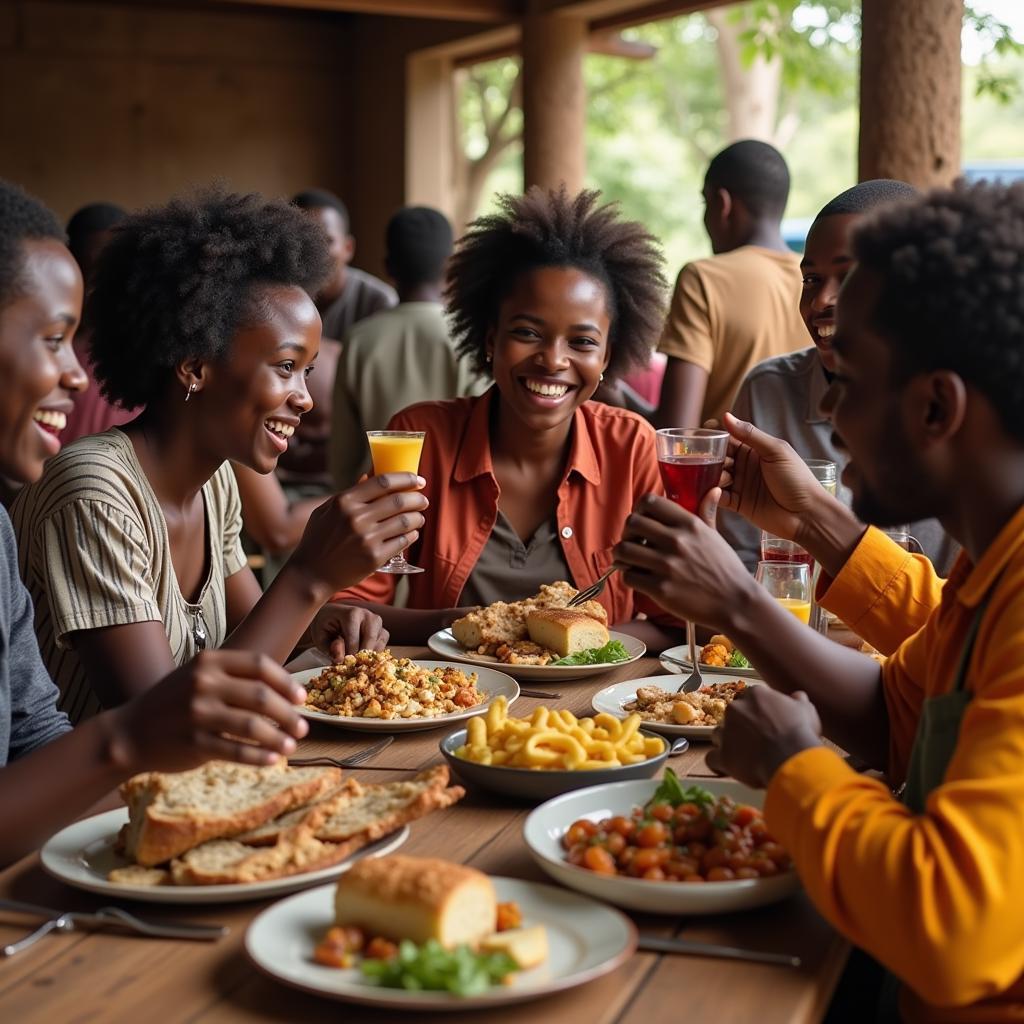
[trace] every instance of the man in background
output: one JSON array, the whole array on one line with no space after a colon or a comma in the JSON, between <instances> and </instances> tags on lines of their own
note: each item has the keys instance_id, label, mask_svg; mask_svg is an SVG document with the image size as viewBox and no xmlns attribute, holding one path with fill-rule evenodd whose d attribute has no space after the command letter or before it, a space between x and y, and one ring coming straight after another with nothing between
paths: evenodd
<instances>
[{"instance_id":1,"label":"man in background","mask_svg":"<svg viewBox=\"0 0 1024 1024\"><path fill-rule=\"evenodd\" d=\"M443 313L442 298L446 267L453 248L453 228L441 212L427 207L407 207L395 213L386 229L387 269L397 288L400 304L358 322L346 336L337 370L332 407L330 466L335 490L343 490L354 484L370 466L365 431L385 429L392 417L406 406L423 401L448 399L481 392L486 385L455 352Z\"/></svg>"},{"instance_id":2,"label":"man in background","mask_svg":"<svg viewBox=\"0 0 1024 1024\"><path fill-rule=\"evenodd\" d=\"M704 182L705 225L715 255L685 265L678 276L659 350L668 357L658 408L653 418L657 427L698 427L708 418L722 418L751 367L767 358L806 346L806 332L799 315L801 280L798 257L786 247L780 229L791 183L785 159L772 145L746 139L728 146L711 160Z\"/></svg>"}]
</instances>

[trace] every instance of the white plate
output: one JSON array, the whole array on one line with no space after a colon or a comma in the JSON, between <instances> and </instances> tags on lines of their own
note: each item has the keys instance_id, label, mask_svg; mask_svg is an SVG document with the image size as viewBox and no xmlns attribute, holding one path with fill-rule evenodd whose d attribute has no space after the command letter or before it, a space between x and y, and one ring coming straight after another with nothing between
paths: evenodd
<instances>
[{"instance_id":1,"label":"white plate","mask_svg":"<svg viewBox=\"0 0 1024 1024\"><path fill-rule=\"evenodd\" d=\"M448 728L455 723L483 713L498 696L505 696L508 704L512 705L519 695L519 686L512 677L501 671L475 664L473 670L478 675L477 688L488 695L483 703L461 711L429 718L389 719L346 717L325 714L310 708L299 708L300 714L312 721L350 730L393 733ZM450 668L465 672L464 664L455 665L448 662L416 660L414 664L427 669L443 669ZM328 665L292 674L295 680L303 685L323 672Z\"/></svg>"},{"instance_id":2,"label":"white plate","mask_svg":"<svg viewBox=\"0 0 1024 1024\"><path fill-rule=\"evenodd\" d=\"M595 712L606 712L620 719L628 717L629 712L624 711L624 705L632 701L641 686L652 685L671 691L679 685L678 677L661 675L634 679L607 687L595 694L592 700L592 707ZM642 729L674 737L681 736L693 740L709 741L715 727L706 725L682 725L671 723L642 721ZM716 670L701 670L707 684L734 681L740 679L733 670ZM764 685L761 679L748 677L741 680L747 685Z\"/></svg>"},{"instance_id":3,"label":"white plate","mask_svg":"<svg viewBox=\"0 0 1024 1024\"><path fill-rule=\"evenodd\" d=\"M525 820L523 832L527 846L539 866L556 881L600 900L632 910L661 914L690 915L722 913L754 908L786 898L799 888L799 880L794 870L768 878L714 882L701 884L670 881L660 882L598 874L567 863L561 838L574 821L583 818L596 821L614 815L628 816L634 807L645 804L658 786L657 780L637 780L578 790L550 800L534 810ZM764 792L749 789L734 780L682 779L684 785L698 784L716 795L727 794L739 802L763 807Z\"/></svg>"},{"instance_id":4,"label":"white plate","mask_svg":"<svg viewBox=\"0 0 1024 1024\"><path fill-rule=\"evenodd\" d=\"M565 666L511 665L498 662L494 659L465 651L455 639L450 629L444 629L433 634L428 641L429 649L450 660L475 666L494 665L522 680L557 680L566 681L598 675L618 667L630 664L645 655L646 647L641 641L631 636L615 632L609 632L610 639L620 641L630 655L627 660L614 663L585 666Z\"/></svg>"},{"instance_id":5,"label":"white plate","mask_svg":"<svg viewBox=\"0 0 1024 1024\"><path fill-rule=\"evenodd\" d=\"M245 936L246 953L259 969L288 985L336 1000L406 1010L461 1010L512 1004L575 987L616 969L636 950L636 928L624 915L587 898L551 886L498 876L493 880L499 901L517 901L523 913L524 925L545 925L549 943L549 956L544 964L516 975L511 985L498 984L484 994L467 998L440 992L417 992L377 987L362 977L358 969L327 968L312 962L313 949L333 922L334 885L326 885L272 905L253 920Z\"/></svg>"},{"instance_id":6,"label":"white plate","mask_svg":"<svg viewBox=\"0 0 1024 1024\"><path fill-rule=\"evenodd\" d=\"M47 872L73 887L119 899L132 899L155 903L205 904L238 902L286 894L326 881L343 873L361 858L380 856L398 849L410 835L406 826L359 851L350 858L336 865L313 872L255 883L199 886L133 886L109 882L106 875L115 868L126 866L128 862L114 851L114 843L121 826L128 821L128 808L120 808L82 820L67 827L48 840L41 850L41 862Z\"/></svg>"},{"instance_id":7,"label":"white plate","mask_svg":"<svg viewBox=\"0 0 1024 1024\"><path fill-rule=\"evenodd\" d=\"M665 650L660 657L660 663L667 671L677 674L688 674L692 671L689 655L689 648L687 644ZM754 666L747 668L729 668L727 672L731 673L733 678L757 678L757 670ZM713 671L726 671L715 666L707 666L700 664L701 675ZM684 663L683 665L675 664L666 660L666 656L670 656ZM697 650L698 660L700 655L701 645L698 644Z\"/></svg>"}]
</instances>

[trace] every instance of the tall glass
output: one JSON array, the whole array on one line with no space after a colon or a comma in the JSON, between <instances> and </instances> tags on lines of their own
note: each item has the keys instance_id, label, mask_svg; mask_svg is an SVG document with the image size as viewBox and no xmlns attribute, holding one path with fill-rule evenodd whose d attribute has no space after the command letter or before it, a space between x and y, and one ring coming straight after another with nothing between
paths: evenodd
<instances>
[{"instance_id":1,"label":"tall glass","mask_svg":"<svg viewBox=\"0 0 1024 1024\"><path fill-rule=\"evenodd\" d=\"M812 557L804 548L792 541L777 536L767 531L762 530L760 548L762 561L771 562L803 562L813 571L814 561Z\"/></svg>"},{"instance_id":2,"label":"tall glass","mask_svg":"<svg viewBox=\"0 0 1024 1024\"><path fill-rule=\"evenodd\" d=\"M803 562L782 562L760 561L754 578L778 601L778 603L805 624L809 624L811 608L811 581L809 566Z\"/></svg>"},{"instance_id":3,"label":"tall glass","mask_svg":"<svg viewBox=\"0 0 1024 1024\"><path fill-rule=\"evenodd\" d=\"M897 544L905 550L912 553L923 553L923 549L919 541L910 534L910 524L905 524L887 528L882 531Z\"/></svg>"},{"instance_id":4,"label":"tall glass","mask_svg":"<svg viewBox=\"0 0 1024 1024\"><path fill-rule=\"evenodd\" d=\"M659 467L667 496L690 513L697 514L700 505L709 490L719 483L727 450L729 436L726 432L700 428L665 428L657 431L656 440ZM696 641L694 623L687 621L687 638L692 668L697 669Z\"/></svg>"},{"instance_id":5,"label":"tall glass","mask_svg":"<svg viewBox=\"0 0 1024 1024\"><path fill-rule=\"evenodd\" d=\"M829 494L837 497L838 471L836 464L833 461L818 459L809 459L804 461L816 479ZM816 602L812 602L811 624L814 629L823 635L827 633L829 622L835 618L824 609L818 606ZM818 578L820 574L820 566L814 565L812 573L812 594L816 593Z\"/></svg>"},{"instance_id":6,"label":"tall glass","mask_svg":"<svg viewBox=\"0 0 1024 1024\"><path fill-rule=\"evenodd\" d=\"M425 432L379 431L368 431L366 435L373 463L374 475L403 472L417 474L425 436ZM424 572L423 568L415 566L408 562L403 551L391 558L388 563L376 571L383 573L406 575Z\"/></svg>"}]
</instances>

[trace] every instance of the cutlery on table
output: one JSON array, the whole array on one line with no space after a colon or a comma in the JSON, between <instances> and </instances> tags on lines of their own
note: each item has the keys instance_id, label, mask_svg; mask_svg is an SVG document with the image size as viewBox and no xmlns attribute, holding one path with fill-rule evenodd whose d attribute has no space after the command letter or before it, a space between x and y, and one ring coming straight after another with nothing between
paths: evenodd
<instances>
[{"instance_id":1,"label":"cutlery on table","mask_svg":"<svg viewBox=\"0 0 1024 1024\"><path fill-rule=\"evenodd\" d=\"M520 695L528 698L551 699L560 699L563 695L560 693L529 689L520 689Z\"/></svg>"},{"instance_id":2,"label":"cutlery on table","mask_svg":"<svg viewBox=\"0 0 1024 1024\"><path fill-rule=\"evenodd\" d=\"M47 920L22 939L0 948L0 954L9 957L32 945L51 931L71 931L78 927L115 927L125 929L147 937L183 939L209 941L218 939L229 933L229 929L225 926L190 923L165 924L146 921L118 907L112 906L102 907L93 912L63 911L14 900L0 899L0 911L5 910L44 916Z\"/></svg>"},{"instance_id":3,"label":"cutlery on table","mask_svg":"<svg viewBox=\"0 0 1024 1024\"><path fill-rule=\"evenodd\" d=\"M685 752L689 749L690 744L688 739L684 737L680 737L673 741L669 748L668 757L672 757L677 756Z\"/></svg>"},{"instance_id":4,"label":"cutlery on table","mask_svg":"<svg viewBox=\"0 0 1024 1024\"><path fill-rule=\"evenodd\" d=\"M641 950L674 954L706 956L793 967L799 967L802 961L799 957L787 954L758 951L687 940L679 938L669 938L640 934L637 947Z\"/></svg>"},{"instance_id":5,"label":"cutlery on table","mask_svg":"<svg viewBox=\"0 0 1024 1024\"><path fill-rule=\"evenodd\" d=\"M597 580L591 585L576 594L567 604L567 608L573 608L597 598L601 594L605 588L606 583L610 576L620 567L613 565Z\"/></svg>"},{"instance_id":6,"label":"cutlery on table","mask_svg":"<svg viewBox=\"0 0 1024 1024\"><path fill-rule=\"evenodd\" d=\"M677 689L675 693L689 693L698 690L703 683L696 651L695 627L692 621L687 621L687 639L689 648L691 673Z\"/></svg>"},{"instance_id":7,"label":"cutlery on table","mask_svg":"<svg viewBox=\"0 0 1024 1024\"><path fill-rule=\"evenodd\" d=\"M302 758L291 758L288 762L290 766L329 766L343 768L355 767L369 760L387 748L394 740L394 736L389 735L375 743L343 759L337 759L325 755Z\"/></svg>"}]
</instances>

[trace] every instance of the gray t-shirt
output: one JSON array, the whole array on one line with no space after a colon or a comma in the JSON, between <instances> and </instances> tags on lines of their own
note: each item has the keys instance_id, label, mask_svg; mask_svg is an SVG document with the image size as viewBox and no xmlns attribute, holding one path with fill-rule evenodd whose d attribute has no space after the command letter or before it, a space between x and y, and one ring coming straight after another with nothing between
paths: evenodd
<instances>
[{"instance_id":1,"label":"gray t-shirt","mask_svg":"<svg viewBox=\"0 0 1024 1024\"><path fill-rule=\"evenodd\" d=\"M798 352L765 360L753 368L744 381L732 406L733 415L752 423L764 432L787 441L802 458L829 460L842 467L846 458L832 443L833 427L819 409L829 386L817 350L813 346ZM717 527L751 571L755 568L760 556L760 531L739 515L720 509ZM918 541L940 575L946 575L960 548L945 532L937 521L933 519L911 524L911 533ZM849 507L851 500L851 493L840 484L836 494Z\"/></svg>"},{"instance_id":2,"label":"gray t-shirt","mask_svg":"<svg viewBox=\"0 0 1024 1024\"><path fill-rule=\"evenodd\" d=\"M49 677L40 657L34 630L32 601L19 576L14 533L6 511L0 507L0 766L17 759L50 742L71 728L67 717L57 709L58 690Z\"/></svg>"},{"instance_id":3,"label":"gray t-shirt","mask_svg":"<svg viewBox=\"0 0 1024 1024\"><path fill-rule=\"evenodd\" d=\"M321 315L323 336L342 341L353 324L377 312L397 305L398 299L396 291L384 282L370 274L349 266L346 271L346 283L342 292Z\"/></svg>"}]
</instances>

